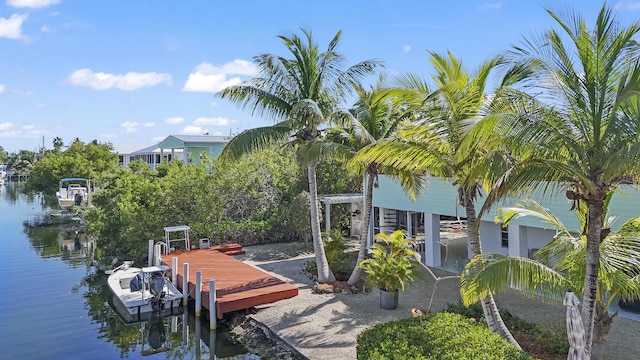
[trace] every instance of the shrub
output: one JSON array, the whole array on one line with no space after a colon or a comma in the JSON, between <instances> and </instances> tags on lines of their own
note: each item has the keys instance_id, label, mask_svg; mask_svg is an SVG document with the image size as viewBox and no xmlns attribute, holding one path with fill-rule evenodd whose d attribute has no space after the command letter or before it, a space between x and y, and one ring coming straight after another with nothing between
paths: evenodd
<instances>
[{"instance_id":1,"label":"shrub","mask_svg":"<svg viewBox=\"0 0 640 360\"><path fill-rule=\"evenodd\" d=\"M382 234L377 234L376 239L381 242L374 244L371 251L371 257L362 261L359 265L367 274L366 281L369 285L387 291L393 291L400 290L404 291L408 283L412 282L418 275L417 270L420 264L412 259L417 255L413 249L413 243L410 239L405 239L404 231L398 230L390 235Z\"/></svg>"},{"instance_id":2,"label":"shrub","mask_svg":"<svg viewBox=\"0 0 640 360\"><path fill-rule=\"evenodd\" d=\"M442 360L475 359L534 359L527 354L520 351L498 335L493 333L483 325L472 319L466 318L457 314L443 312L412 318L407 318L377 325L365 330L357 337L357 360L363 360L374 359L378 360L391 359L438 359Z\"/></svg>"},{"instance_id":3,"label":"shrub","mask_svg":"<svg viewBox=\"0 0 640 360\"><path fill-rule=\"evenodd\" d=\"M324 248L328 264L335 276L338 273L351 273L352 269L351 263L349 255L345 252L348 248L345 241L342 237L340 230L336 229L336 230L331 231L329 241L324 242Z\"/></svg>"},{"instance_id":4,"label":"shrub","mask_svg":"<svg viewBox=\"0 0 640 360\"><path fill-rule=\"evenodd\" d=\"M545 326L533 323L527 322L513 315L508 311L504 309L499 309L501 316L506 326L511 330L517 330L523 333L532 335L537 343L551 353L558 354L566 354L569 349L569 344L567 338L566 328L563 326L549 328ZM481 321L483 318L483 312L480 303L475 303L467 307L461 302L453 304L449 304L445 311L452 313L459 314L465 317L472 318Z\"/></svg>"}]
</instances>

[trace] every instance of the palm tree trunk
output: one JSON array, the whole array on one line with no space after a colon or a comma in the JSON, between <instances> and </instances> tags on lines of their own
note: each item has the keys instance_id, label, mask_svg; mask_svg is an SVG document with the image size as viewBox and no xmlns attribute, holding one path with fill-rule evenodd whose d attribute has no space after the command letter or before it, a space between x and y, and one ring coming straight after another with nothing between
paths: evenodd
<instances>
[{"instance_id":1,"label":"palm tree trunk","mask_svg":"<svg viewBox=\"0 0 640 360\"><path fill-rule=\"evenodd\" d=\"M319 283L331 283L335 282L335 277L329 268L321 236L320 225L318 210L317 188L316 173L316 166L315 162L308 166L308 176L310 196L310 206L311 222L312 236L316 261L318 280Z\"/></svg>"},{"instance_id":2,"label":"palm tree trunk","mask_svg":"<svg viewBox=\"0 0 640 360\"><path fill-rule=\"evenodd\" d=\"M586 259L586 268L582 310L581 315L585 329L587 348L590 352L592 346L594 327L594 322L596 314L596 306L598 286L598 273L600 262L600 248L602 225L602 216L604 208L604 202L600 199L592 199L587 200L588 208L587 238Z\"/></svg>"},{"instance_id":3,"label":"palm tree trunk","mask_svg":"<svg viewBox=\"0 0 640 360\"><path fill-rule=\"evenodd\" d=\"M365 259L366 251L366 247L368 238L372 204L372 191L374 184L376 175L367 171L368 178L367 180L364 209L364 221L362 233L360 241L357 261L354 269L347 282L348 285L355 286L360 279L361 275L361 269L358 265Z\"/></svg>"},{"instance_id":4,"label":"palm tree trunk","mask_svg":"<svg viewBox=\"0 0 640 360\"><path fill-rule=\"evenodd\" d=\"M614 317L617 316L617 312L610 316L603 302L597 300L596 305L596 317L594 327L594 332L592 344L591 355L591 360L604 360L605 356L605 348L608 341L608 337Z\"/></svg>"},{"instance_id":5,"label":"palm tree trunk","mask_svg":"<svg viewBox=\"0 0 640 360\"><path fill-rule=\"evenodd\" d=\"M465 207L465 211L467 219L467 232L473 257L482 254L482 250L479 232L479 224L474 204L474 199L476 195L476 188L475 186L470 189L466 189L462 187L459 188L460 201L461 205ZM488 328L493 332L498 334L508 341L514 346L521 350L522 348L510 332L502 319L493 296L490 291L487 296L481 300L484 315Z\"/></svg>"}]
</instances>

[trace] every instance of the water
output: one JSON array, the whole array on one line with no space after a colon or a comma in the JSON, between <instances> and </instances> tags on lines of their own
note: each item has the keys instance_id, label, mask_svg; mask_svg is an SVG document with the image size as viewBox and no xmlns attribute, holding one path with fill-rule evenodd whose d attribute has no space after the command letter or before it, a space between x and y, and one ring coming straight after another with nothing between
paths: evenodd
<instances>
[{"instance_id":1,"label":"water","mask_svg":"<svg viewBox=\"0 0 640 360\"><path fill-rule=\"evenodd\" d=\"M106 285L106 275L91 268L92 242L84 236L77 222L69 216L51 216L57 206L55 200L36 196L30 197L20 193L20 184L12 183L0 186L0 228L3 232L0 238L0 275L0 359L138 359L142 358L169 359L260 359L227 339L224 332L209 334L207 320L198 321L187 311L181 315L125 324L109 304L111 294ZM215 358L209 349L209 343L215 343Z\"/></svg>"}]
</instances>

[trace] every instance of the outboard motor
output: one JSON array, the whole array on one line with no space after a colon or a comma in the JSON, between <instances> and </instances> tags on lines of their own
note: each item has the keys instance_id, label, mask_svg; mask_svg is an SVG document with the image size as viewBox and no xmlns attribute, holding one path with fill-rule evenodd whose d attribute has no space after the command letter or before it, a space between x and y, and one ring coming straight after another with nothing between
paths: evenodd
<instances>
[{"instance_id":1,"label":"outboard motor","mask_svg":"<svg viewBox=\"0 0 640 360\"><path fill-rule=\"evenodd\" d=\"M155 311L163 310L164 306L164 300L163 302L164 295L163 291L164 287L164 277L158 273L154 273L152 277L149 282L149 289L151 293L154 297L152 300L152 306Z\"/></svg>"},{"instance_id":2,"label":"outboard motor","mask_svg":"<svg viewBox=\"0 0 640 360\"><path fill-rule=\"evenodd\" d=\"M76 206L80 206L82 203L83 199L83 195L80 193L76 193L74 197L74 202Z\"/></svg>"}]
</instances>

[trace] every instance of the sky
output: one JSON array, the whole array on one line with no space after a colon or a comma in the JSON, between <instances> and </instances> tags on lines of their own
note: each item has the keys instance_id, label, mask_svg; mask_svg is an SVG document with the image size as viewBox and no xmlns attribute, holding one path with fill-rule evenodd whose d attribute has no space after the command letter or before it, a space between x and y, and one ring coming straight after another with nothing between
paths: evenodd
<instances>
[{"instance_id":1,"label":"sky","mask_svg":"<svg viewBox=\"0 0 640 360\"><path fill-rule=\"evenodd\" d=\"M432 72L428 58L429 51L444 54L449 51L471 71L484 61L543 31L556 27L545 8L565 15L577 10L592 25L603 2L587 0L542 0L538 1L504 0L415 1L391 0L255 1L153 0L0 0L0 146L10 153L22 150L38 151L42 146L51 150L54 138L60 137L67 146L75 139L120 145L153 145L170 135L193 134L230 135L251 128L270 125L273 121L253 116L227 100L218 99L214 94L226 86L239 83L255 74L252 57L266 53L289 56L278 35L301 34L301 29L310 30L322 50L339 30L343 31L338 51L344 54L349 66L364 60L376 59L385 62L384 72L391 76L412 72L428 79ZM640 20L640 1L608 1L620 23L626 25Z\"/></svg>"}]
</instances>

